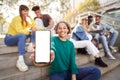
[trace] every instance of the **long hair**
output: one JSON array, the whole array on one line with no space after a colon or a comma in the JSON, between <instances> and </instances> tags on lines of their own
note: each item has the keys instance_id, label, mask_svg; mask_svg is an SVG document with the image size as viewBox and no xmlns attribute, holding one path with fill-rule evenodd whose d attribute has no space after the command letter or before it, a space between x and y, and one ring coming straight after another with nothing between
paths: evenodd
<instances>
[{"instance_id":1,"label":"long hair","mask_svg":"<svg viewBox=\"0 0 120 80\"><path fill-rule=\"evenodd\" d=\"M47 14L43 14L42 16L42 20L45 27L48 27L49 23L52 18Z\"/></svg>"},{"instance_id":2,"label":"long hair","mask_svg":"<svg viewBox=\"0 0 120 80\"><path fill-rule=\"evenodd\" d=\"M28 12L29 8L25 5L20 5L19 9L19 13L22 20L21 22L23 26L24 20L27 26L27 22L25 17L24 19L22 13L23 10L27 10Z\"/></svg>"}]
</instances>

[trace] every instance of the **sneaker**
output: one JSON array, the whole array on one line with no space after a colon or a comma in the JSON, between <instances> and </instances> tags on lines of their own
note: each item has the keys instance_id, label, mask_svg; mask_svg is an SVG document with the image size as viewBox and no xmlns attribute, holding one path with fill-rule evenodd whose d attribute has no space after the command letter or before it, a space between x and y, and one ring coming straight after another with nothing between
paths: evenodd
<instances>
[{"instance_id":1,"label":"sneaker","mask_svg":"<svg viewBox=\"0 0 120 80\"><path fill-rule=\"evenodd\" d=\"M109 52L107 52L107 57L108 55L109 59L115 60L116 58Z\"/></svg>"},{"instance_id":2,"label":"sneaker","mask_svg":"<svg viewBox=\"0 0 120 80\"><path fill-rule=\"evenodd\" d=\"M115 60L116 58L113 56L109 56L109 59Z\"/></svg>"},{"instance_id":3,"label":"sneaker","mask_svg":"<svg viewBox=\"0 0 120 80\"><path fill-rule=\"evenodd\" d=\"M25 61L21 61L17 60L17 62L16 66L19 70L23 72L28 70L28 66L23 62Z\"/></svg>"},{"instance_id":4,"label":"sneaker","mask_svg":"<svg viewBox=\"0 0 120 80\"><path fill-rule=\"evenodd\" d=\"M33 52L34 50L32 42L31 44L30 42L27 48L27 52Z\"/></svg>"},{"instance_id":5,"label":"sneaker","mask_svg":"<svg viewBox=\"0 0 120 80\"><path fill-rule=\"evenodd\" d=\"M100 57L95 59L95 64L100 66L103 67L108 67L108 65L102 61L102 59Z\"/></svg>"},{"instance_id":6,"label":"sneaker","mask_svg":"<svg viewBox=\"0 0 120 80\"><path fill-rule=\"evenodd\" d=\"M109 46L109 47L113 52L117 52L117 51L113 46Z\"/></svg>"}]
</instances>

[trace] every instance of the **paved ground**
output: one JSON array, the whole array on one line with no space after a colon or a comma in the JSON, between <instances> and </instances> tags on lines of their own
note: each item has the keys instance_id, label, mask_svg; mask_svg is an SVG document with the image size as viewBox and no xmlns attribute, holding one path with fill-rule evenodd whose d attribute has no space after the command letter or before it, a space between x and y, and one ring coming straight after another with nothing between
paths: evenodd
<instances>
[{"instance_id":1,"label":"paved ground","mask_svg":"<svg viewBox=\"0 0 120 80\"><path fill-rule=\"evenodd\" d=\"M101 77L103 78L100 80L120 80L120 66L117 67L117 68L108 73Z\"/></svg>"}]
</instances>

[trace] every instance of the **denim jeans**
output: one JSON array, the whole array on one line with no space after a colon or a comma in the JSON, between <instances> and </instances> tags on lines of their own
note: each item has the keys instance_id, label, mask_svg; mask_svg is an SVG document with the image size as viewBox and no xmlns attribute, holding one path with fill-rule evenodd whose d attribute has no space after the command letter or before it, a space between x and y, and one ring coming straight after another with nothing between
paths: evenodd
<instances>
[{"instance_id":1,"label":"denim jeans","mask_svg":"<svg viewBox=\"0 0 120 80\"><path fill-rule=\"evenodd\" d=\"M115 32L111 33L109 38L108 39L105 35L101 35L99 38L99 39L103 46L104 50L107 54L107 52L111 52L110 51L108 46L113 46L118 36L118 31L113 31Z\"/></svg>"},{"instance_id":2,"label":"denim jeans","mask_svg":"<svg viewBox=\"0 0 120 80\"><path fill-rule=\"evenodd\" d=\"M108 40L109 42L108 46L109 44L109 46L113 46L115 43L117 39L118 35L118 31L114 31L113 34L112 32Z\"/></svg>"},{"instance_id":3,"label":"denim jeans","mask_svg":"<svg viewBox=\"0 0 120 80\"><path fill-rule=\"evenodd\" d=\"M88 66L90 67L78 68L78 74L76 76L76 80L100 80L101 74L100 70L96 67L94 66ZM61 72L50 74L50 80L71 80L71 75L70 71L64 71L62 72Z\"/></svg>"},{"instance_id":4,"label":"denim jeans","mask_svg":"<svg viewBox=\"0 0 120 80\"><path fill-rule=\"evenodd\" d=\"M18 47L18 51L19 55L24 55L25 53L25 45L26 41L30 36L30 42L34 42L35 35L33 34L28 35L22 34L18 34L13 36L8 34L6 34L4 41L7 46L13 46L17 45Z\"/></svg>"}]
</instances>

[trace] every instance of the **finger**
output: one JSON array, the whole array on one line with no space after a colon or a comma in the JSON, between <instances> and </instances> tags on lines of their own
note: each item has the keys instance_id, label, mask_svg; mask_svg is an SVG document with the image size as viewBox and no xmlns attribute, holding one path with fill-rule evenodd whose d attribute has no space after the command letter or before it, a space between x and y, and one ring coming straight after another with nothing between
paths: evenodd
<instances>
[{"instance_id":1,"label":"finger","mask_svg":"<svg viewBox=\"0 0 120 80\"><path fill-rule=\"evenodd\" d=\"M51 51L50 54L50 60L52 63L55 57L54 54L54 51Z\"/></svg>"}]
</instances>

